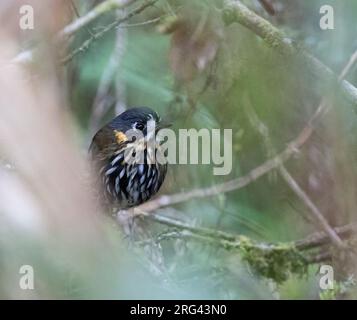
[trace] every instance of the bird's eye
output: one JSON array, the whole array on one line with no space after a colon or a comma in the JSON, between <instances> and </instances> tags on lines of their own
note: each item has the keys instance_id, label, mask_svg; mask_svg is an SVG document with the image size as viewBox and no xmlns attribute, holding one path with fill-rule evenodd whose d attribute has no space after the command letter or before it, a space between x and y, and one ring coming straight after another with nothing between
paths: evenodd
<instances>
[{"instance_id":1,"label":"bird's eye","mask_svg":"<svg viewBox=\"0 0 357 320\"><path fill-rule=\"evenodd\" d=\"M135 128L139 130L143 130L144 128L144 124L140 123L137 123L135 127Z\"/></svg>"}]
</instances>

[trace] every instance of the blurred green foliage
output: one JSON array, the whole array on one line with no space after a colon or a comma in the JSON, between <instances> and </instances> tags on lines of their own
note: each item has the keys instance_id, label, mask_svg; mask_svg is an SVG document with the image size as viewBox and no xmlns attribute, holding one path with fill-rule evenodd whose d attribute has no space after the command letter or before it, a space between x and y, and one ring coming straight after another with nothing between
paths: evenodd
<instances>
[{"instance_id":1,"label":"blurred green foliage","mask_svg":"<svg viewBox=\"0 0 357 320\"><path fill-rule=\"evenodd\" d=\"M207 13L220 36L218 42L219 47L214 62L191 81L181 82L175 79L175 74L170 67L170 57L172 46L181 46L172 40L173 34L160 34L154 25L131 27L126 29L125 52L115 77L125 89L125 103L129 106L145 105L153 107L161 114L174 120L174 128L232 128L234 136L234 165L232 174L225 177L212 176L212 167L205 165L198 166L182 165L172 166L163 192L171 193L215 184L244 174L268 158L260 137L251 126L244 111L244 104L247 96L260 118L269 129L273 145L278 150L282 150L287 142L294 138L304 125L319 103L320 97L332 92L335 97L329 95L337 107L330 118L319 130L318 136L332 130L336 138L331 144L322 137L313 141L308 148L333 156L340 139L345 141L344 154L354 161L342 164L346 166L353 165L352 171L356 173L356 118L351 108L319 80L310 76L309 70L276 54L250 31L238 25L224 27L220 15L221 1L162 1L155 7L134 18L131 23L148 20L154 17L188 12L198 21ZM241 190L205 200L196 200L176 206L190 219L211 228L218 228L237 234L245 234L257 240L272 241L292 241L314 230L313 226L302 219L301 215L306 209L276 174L270 174ZM277 17L269 17L255 1L243 1L248 5L270 20L301 45L314 54L338 73L357 46L355 22L357 9L356 1L278 1L274 4L279 8ZM265 284L255 278L242 264L236 253L188 242L183 254L178 256L175 243L163 243L164 256L173 270L170 274L178 286L186 288L187 283L200 289L199 297L208 297L202 292L210 292L214 298L271 298L271 293ZM71 87L72 105L86 137L88 117L91 113L92 103L99 81L113 48L115 39L112 33L97 43L87 52L77 58L70 66L77 76ZM291 279L280 286L282 298L315 298L319 295L313 270L306 279ZM303 187L308 186L309 171L313 169L306 154L301 154L299 161L293 160L287 166ZM319 9L322 4L331 4L335 9L335 31L322 31L319 27ZM328 193L333 192L322 177L320 188ZM102 119L102 123L112 117L114 113L114 108ZM356 80L356 72L351 72L349 78L352 82ZM319 174L333 175L338 173L324 172L324 167ZM311 198L319 200L319 190ZM83 40L87 36L84 30L79 37ZM190 60L190 52L188 48L185 53ZM102 20L95 25L105 24ZM335 126L341 129L337 134Z\"/></svg>"},{"instance_id":2,"label":"blurred green foliage","mask_svg":"<svg viewBox=\"0 0 357 320\"><path fill-rule=\"evenodd\" d=\"M218 47L215 58L189 81L180 81L170 65L173 46L180 46L180 41L173 42L173 34L158 33L157 23L124 27L124 50L109 92L115 100L115 83L119 83L124 90L122 98L127 106L150 106L166 117L174 121L174 128L233 128L233 170L229 176L213 176L211 165L172 165L161 193L173 193L216 184L244 174L267 159L267 154L261 139L248 120L244 107L247 99L268 128L275 150L283 150L288 142L295 137L315 110L322 96L328 95L335 108L317 129L317 134L299 156L288 163L287 168L318 205L327 210L329 220L341 224L353 218L353 212L342 212L338 218L328 208L339 209L338 198L350 201L341 186L353 188L357 168L356 115L335 90L312 77L306 68L276 54L250 31L239 25L225 27L221 19L222 1L197 0L193 1L164 0L124 24L134 24L169 15L189 12L192 20L198 23L205 13L218 36L214 39ZM40 245L34 247L32 239L31 254L36 256L39 270L45 265L55 272L45 276L49 287L59 290L49 297L62 298L162 298L271 299L275 295L268 280L260 277L244 262L236 251L183 239L168 239L151 246L151 258L145 247L125 248L115 243L123 243L120 232L107 228L113 243L108 257L105 253L93 253L93 257L84 259L85 263L77 267L70 261L68 274L62 265L53 265L42 256ZM176 206L184 215L185 220L210 228L248 236L256 241L287 242L301 238L315 230L312 224L301 217L306 215L306 209L277 173L270 173L243 189L207 199L197 199ZM336 72L339 72L357 46L356 29L357 2L330 0L273 1L279 9L276 17L269 17L255 1L245 0L246 4L271 21ZM79 55L67 66L71 108L81 132L83 149L87 148L91 136L90 119L97 90L115 45L115 30L93 44L89 50ZM276 288L282 299L319 299L317 268L311 266L304 277L292 276ZM331 4L335 9L336 26L334 31L322 31L319 27L319 9L322 4ZM155 276L149 272L155 254L159 254L163 267L156 276L166 285L158 285ZM111 12L88 27L93 30L107 24L116 17ZM147 227L152 238L169 230L151 222ZM77 33L72 45L73 49L90 36L84 29ZM107 113L102 115L101 126L116 114L113 101ZM309 182L317 169L318 189L309 188ZM310 158L311 153L317 154L321 166L317 168ZM347 79L356 84L357 76L354 69ZM185 52L187 61L194 53L187 48ZM76 1L81 12L85 6L84 1ZM210 40L213 36L204 29L201 33ZM23 243L17 243L26 252L26 238ZM337 177L350 176L339 184ZM7 248L18 252L19 248ZM20 255L19 261L27 258Z\"/></svg>"}]
</instances>

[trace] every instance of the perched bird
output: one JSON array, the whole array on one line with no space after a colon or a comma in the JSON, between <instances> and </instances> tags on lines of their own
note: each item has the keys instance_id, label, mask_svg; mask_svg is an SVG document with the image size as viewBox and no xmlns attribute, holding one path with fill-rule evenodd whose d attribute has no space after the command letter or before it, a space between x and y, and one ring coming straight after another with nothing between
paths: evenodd
<instances>
[{"instance_id":1,"label":"perched bird","mask_svg":"<svg viewBox=\"0 0 357 320\"><path fill-rule=\"evenodd\" d=\"M153 195L157 193L163 182L167 171L167 163L159 163L156 158L161 152L160 145L155 136L161 128L166 127L157 113L148 107L138 107L127 110L112 120L97 132L93 138L89 150L97 172L98 172L98 182L101 186L103 190L102 196L105 205L109 205L116 208L124 209L136 206L150 199ZM153 130L149 130L148 125L150 122L154 124ZM138 133L140 137L132 137L132 133ZM153 143L150 143L149 139L154 139Z\"/></svg>"}]
</instances>

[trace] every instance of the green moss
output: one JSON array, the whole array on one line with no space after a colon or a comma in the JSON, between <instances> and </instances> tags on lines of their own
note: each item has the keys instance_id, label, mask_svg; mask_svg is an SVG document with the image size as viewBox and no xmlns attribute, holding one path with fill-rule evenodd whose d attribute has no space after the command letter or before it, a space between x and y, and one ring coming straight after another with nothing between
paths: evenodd
<instances>
[{"instance_id":1,"label":"green moss","mask_svg":"<svg viewBox=\"0 0 357 320\"><path fill-rule=\"evenodd\" d=\"M295 248L293 244L287 243L289 244L266 245L256 244L251 240L245 237L240 237L240 244L239 248L241 252L242 259L247 262L258 275L272 279L278 283L286 281L291 274L295 274L299 276L306 274L308 265L306 260L300 252Z\"/></svg>"},{"instance_id":2,"label":"green moss","mask_svg":"<svg viewBox=\"0 0 357 320\"><path fill-rule=\"evenodd\" d=\"M233 10L230 8L224 8L222 12L222 16L223 22L224 22L226 26L228 26L237 21L237 16L235 10Z\"/></svg>"},{"instance_id":3,"label":"green moss","mask_svg":"<svg viewBox=\"0 0 357 320\"><path fill-rule=\"evenodd\" d=\"M351 275L344 281L334 281L332 289L328 289L320 292L319 297L320 295L320 300L334 300L338 299L339 296L342 295L348 294L351 290L353 288L356 286L356 282L354 279L353 275Z\"/></svg>"}]
</instances>

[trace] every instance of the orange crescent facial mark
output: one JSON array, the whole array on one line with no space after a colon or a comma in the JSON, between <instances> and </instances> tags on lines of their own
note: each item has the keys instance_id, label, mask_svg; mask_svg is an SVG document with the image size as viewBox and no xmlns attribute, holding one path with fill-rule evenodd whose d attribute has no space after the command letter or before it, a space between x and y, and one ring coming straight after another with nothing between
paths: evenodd
<instances>
[{"instance_id":1,"label":"orange crescent facial mark","mask_svg":"<svg viewBox=\"0 0 357 320\"><path fill-rule=\"evenodd\" d=\"M120 131L114 130L114 134L116 138L117 143L120 144L128 140L126 135L122 132Z\"/></svg>"}]
</instances>

